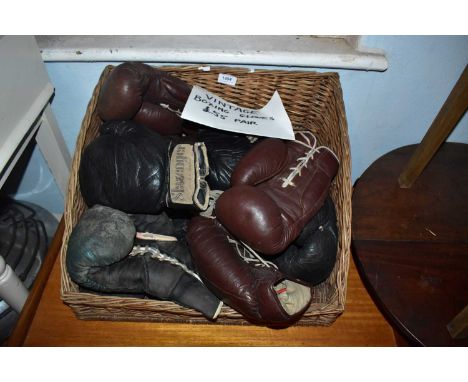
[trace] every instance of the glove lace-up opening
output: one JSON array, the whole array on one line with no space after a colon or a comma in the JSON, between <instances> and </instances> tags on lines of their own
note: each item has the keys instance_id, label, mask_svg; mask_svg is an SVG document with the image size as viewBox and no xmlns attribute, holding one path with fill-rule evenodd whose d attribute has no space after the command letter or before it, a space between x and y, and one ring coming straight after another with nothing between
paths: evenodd
<instances>
[{"instance_id":1,"label":"glove lace-up opening","mask_svg":"<svg viewBox=\"0 0 468 382\"><path fill-rule=\"evenodd\" d=\"M222 190L210 190L209 193L209 197L208 206L206 210L199 213L199 215L207 218L214 219L215 219L214 211L215 209L216 202L223 192Z\"/></svg>"},{"instance_id":2,"label":"glove lace-up opening","mask_svg":"<svg viewBox=\"0 0 468 382\"><path fill-rule=\"evenodd\" d=\"M177 241L177 238L174 236L165 235L152 233L150 232L136 232L136 237L137 239L146 240L168 241Z\"/></svg>"},{"instance_id":3,"label":"glove lace-up opening","mask_svg":"<svg viewBox=\"0 0 468 382\"><path fill-rule=\"evenodd\" d=\"M298 158L297 161L300 163L295 167L290 167L291 173L285 178L280 178L283 182L281 186L283 188L290 186L296 187L292 180L297 176L295 175L301 176L301 172L302 168L307 167L308 161L314 157L315 153L319 153L321 149L325 149L332 153L338 162L339 161L335 153L326 146L321 146L317 147L317 140L315 136L312 132L308 131L298 131L295 135L300 135L306 142L301 141L296 139L292 142L300 144L310 149L305 155ZM313 143L312 143L308 136L313 137Z\"/></svg>"},{"instance_id":4,"label":"glove lace-up opening","mask_svg":"<svg viewBox=\"0 0 468 382\"><path fill-rule=\"evenodd\" d=\"M164 262L167 262L173 265L175 265L183 269L187 273L194 277L199 281L202 282L201 278L196 273L192 271L184 264L180 262L176 259L163 253L158 249L153 247L147 246L140 246L138 245L133 247L131 253L130 251L129 256L142 256L149 253L151 258Z\"/></svg>"},{"instance_id":5,"label":"glove lace-up opening","mask_svg":"<svg viewBox=\"0 0 468 382\"><path fill-rule=\"evenodd\" d=\"M284 279L274 286L278 298L283 308L289 315L293 315L297 313L302 310L305 306L309 304L311 296L311 292L310 288L306 286L287 279Z\"/></svg>"},{"instance_id":6,"label":"glove lace-up opening","mask_svg":"<svg viewBox=\"0 0 468 382\"><path fill-rule=\"evenodd\" d=\"M276 292L279 302L288 315L293 315L301 311L305 306L309 304L311 297L311 292L310 287L303 285L287 279L283 279L273 287ZM274 263L265 260L246 244L244 242L240 242L228 236L229 243L234 244L237 252L242 259L247 263L260 267L265 267L279 269Z\"/></svg>"},{"instance_id":7,"label":"glove lace-up opening","mask_svg":"<svg viewBox=\"0 0 468 382\"><path fill-rule=\"evenodd\" d=\"M259 267L265 267L269 268L272 267L278 270L278 267L274 263L265 260L253 250L253 249L243 242L240 242L228 236L227 238L230 243L235 245L236 251L241 258L247 263L251 263Z\"/></svg>"},{"instance_id":8,"label":"glove lace-up opening","mask_svg":"<svg viewBox=\"0 0 468 382\"><path fill-rule=\"evenodd\" d=\"M160 103L159 105L163 108L168 110L176 114L180 117L182 114L182 112L180 110L171 108L168 104Z\"/></svg>"},{"instance_id":9,"label":"glove lace-up opening","mask_svg":"<svg viewBox=\"0 0 468 382\"><path fill-rule=\"evenodd\" d=\"M205 144L197 141L194 145L194 153L196 166L195 167L195 180L194 203L199 209L203 211L208 208L210 189L208 184L205 179L209 172L209 165L207 151Z\"/></svg>"}]
</instances>

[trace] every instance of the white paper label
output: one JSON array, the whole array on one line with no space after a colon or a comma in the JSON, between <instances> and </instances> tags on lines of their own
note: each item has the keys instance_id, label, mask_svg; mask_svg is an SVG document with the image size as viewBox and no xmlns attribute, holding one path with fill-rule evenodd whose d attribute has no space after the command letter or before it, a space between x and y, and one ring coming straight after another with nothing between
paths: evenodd
<instances>
[{"instance_id":1,"label":"white paper label","mask_svg":"<svg viewBox=\"0 0 468 382\"><path fill-rule=\"evenodd\" d=\"M292 140L295 138L291 122L283 105L280 96L276 90L269 102L262 108L257 110L241 107L233 103L226 101L222 98L198 86L193 86L192 90L182 113L182 118L188 120L218 129L251 135L270 137Z\"/></svg>"},{"instance_id":2,"label":"white paper label","mask_svg":"<svg viewBox=\"0 0 468 382\"><path fill-rule=\"evenodd\" d=\"M235 86L237 81L237 78L234 76L227 74L220 73L218 76L218 82L224 84L232 86Z\"/></svg>"}]
</instances>

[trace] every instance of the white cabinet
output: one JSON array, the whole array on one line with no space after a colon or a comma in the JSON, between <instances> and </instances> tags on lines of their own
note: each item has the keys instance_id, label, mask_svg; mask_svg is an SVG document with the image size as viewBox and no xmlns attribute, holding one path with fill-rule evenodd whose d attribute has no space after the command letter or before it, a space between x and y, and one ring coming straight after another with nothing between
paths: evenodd
<instances>
[{"instance_id":1,"label":"white cabinet","mask_svg":"<svg viewBox=\"0 0 468 382\"><path fill-rule=\"evenodd\" d=\"M56 180L58 187L65 196L71 159L49 104L54 90L48 76L35 40L33 36L0 36L0 187L2 186L29 141L35 136L41 150Z\"/></svg>"},{"instance_id":2,"label":"white cabinet","mask_svg":"<svg viewBox=\"0 0 468 382\"><path fill-rule=\"evenodd\" d=\"M0 36L0 188L2 187L29 142L35 138L40 149L62 193L66 195L71 159L63 138L51 109L50 103L54 88L49 79L34 37L30 36ZM20 310L25 300L25 289L0 257L0 296L16 310Z\"/></svg>"}]
</instances>

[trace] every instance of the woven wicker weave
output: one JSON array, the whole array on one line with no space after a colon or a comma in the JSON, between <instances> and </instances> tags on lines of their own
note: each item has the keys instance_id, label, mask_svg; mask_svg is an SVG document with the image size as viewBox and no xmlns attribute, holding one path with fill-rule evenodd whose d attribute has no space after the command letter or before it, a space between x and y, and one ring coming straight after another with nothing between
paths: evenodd
<instances>
[{"instance_id":1,"label":"woven wicker weave","mask_svg":"<svg viewBox=\"0 0 468 382\"><path fill-rule=\"evenodd\" d=\"M311 306L297 325L331 325L344 310L347 277L350 253L351 229L351 168L348 132L339 77L336 73L322 73L293 71L259 70L252 72L246 69L234 68L211 68L209 72L199 70L197 66L191 67L165 67L161 68L191 84L196 84L221 96L227 100L245 107L256 108L263 107L277 89L294 127L310 129L316 136L319 143L330 147L337 155L340 160L340 168L331 188L331 194L336 206L339 231L338 259L333 272L325 282L313 288ZM86 208L79 189L78 170L82 152L95 136L102 122L97 115L95 110L100 88L114 67L108 65L104 70L90 100L76 144L64 214L65 226L64 239L60 254L61 264L61 299L72 308L79 319L98 319L122 321L143 321L209 323L201 314L194 310L185 308L171 302L129 297L112 297L80 292L76 284L72 282L65 268L65 259L68 241L71 231ZM248 324L240 314L225 305L215 323L220 324ZM217 83L218 73L228 73L238 77L235 88Z\"/></svg>"}]
</instances>

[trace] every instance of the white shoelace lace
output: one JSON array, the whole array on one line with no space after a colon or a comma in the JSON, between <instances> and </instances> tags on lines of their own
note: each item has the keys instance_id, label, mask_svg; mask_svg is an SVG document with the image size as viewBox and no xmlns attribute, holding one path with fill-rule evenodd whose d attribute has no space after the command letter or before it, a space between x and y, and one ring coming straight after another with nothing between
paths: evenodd
<instances>
[{"instance_id":1,"label":"white shoelace lace","mask_svg":"<svg viewBox=\"0 0 468 382\"><path fill-rule=\"evenodd\" d=\"M242 242L236 240L228 236L227 237L229 243L234 244L237 252L240 257L247 263L252 263L256 266L262 267L266 267L268 268L273 267L278 270L278 267L274 263L265 260L260 256L250 247L246 244Z\"/></svg>"},{"instance_id":2,"label":"white shoelace lace","mask_svg":"<svg viewBox=\"0 0 468 382\"><path fill-rule=\"evenodd\" d=\"M203 281L200 278L196 273L192 271L184 264L180 262L176 259L163 253L158 249L153 247L147 246L140 246L138 245L133 247L131 253L130 251L129 256L135 256L144 255L150 252L150 258L155 259L175 265L183 269L187 273L194 277L201 282Z\"/></svg>"},{"instance_id":3,"label":"white shoelace lace","mask_svg":"<svg viewBox=\"0 0 468 382\"><path fill-rule=\"evenodd\" d=\"M184 264L179 261L175 258L167 255L163 253L157 248L152 247L148 246L140 246L138 245L133 247L131 253L130 251L129 256L142 256L150 252L150 258L169 263L177 266L183 269L185 272L193 277L203 284L204 284L199 275L191 270ZM176 237L145 232L146 233L137 232L136 237L143 240L173 241L177 241ZM219 301L218 306L212 318L216 319L220 313L223 306L223 301Z\"/></svg>"},{"instance_id":4,"label":"white shoelace lace","mask_svg":"<svg viewBox=\"0 0 468 382\"><path fill-rule=\"evenodd\" d=\"M291 173L285 178L280 178L283 182L281 186L283 188L290 186L296 187L292 180L297 176L301 176L301 170L305 167L307 168L308 161L313 158L314 154L320 152L321 149L325 149L331 152L335 157L338 161L336 154L326 146L321 146L317 147L317 140L315 136L312 132L308 131L299 131L295 133L302 136L307 142L303 142L298 140L291 141L300 144L310 149L304 156L298 158L297 161L300 163L295 167L290 167ZM313 143L312 143L308 136L313 137Z\"/></svg>"},{"instance_id":5,"label":"white shoelace lace","mask_svg":"<svg viewBox=\"0 0 468 382\"><path fill-rule=\"evenodd\" d=\"M269 268L272 267L278 270L278 267L273 262L267 261L257 254L253 249L243 242L240 242L228 236L229 243L234 244L238 254L245 262L249 264L253 264L257 267L265 267ZM282 304L288 304L291 298L288 288L288 284L284 281L283 281L273 287L276 292L278 297Z\"/></svg>"},{"instance_id":6,"label":"white shoelace lace","mask_svg":"<svg viewBox=\"0 0 468 382\"><path fill-rule=\"evenodd\" d=\"M136 238L143 240L147 240L164 241L177 241L177 237L159 234L158 234L147 232L137 232L136 234Z\"/></svg>"},{"instance_id":7,"label":"white shoelace lace","mask_svg":"<svg viewBox=\"0 0 468 382\"><path fill-rule=\"evenodd\" d=\"M183 115L181 111L177 109L173 109L167 104L160 103L159 105L164 108L167 109L172 112L178 115L179 116Z\"/></svg>"}]
</instances>

